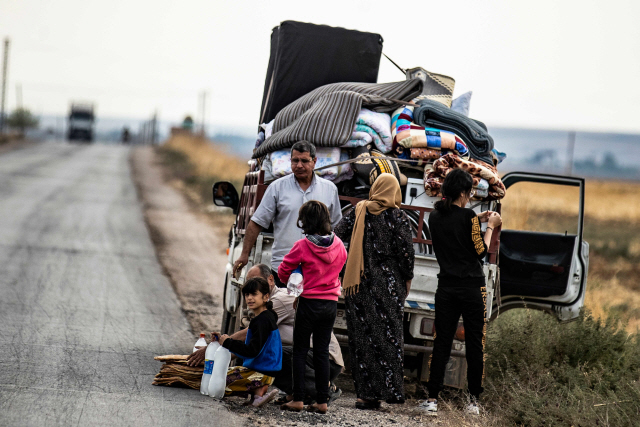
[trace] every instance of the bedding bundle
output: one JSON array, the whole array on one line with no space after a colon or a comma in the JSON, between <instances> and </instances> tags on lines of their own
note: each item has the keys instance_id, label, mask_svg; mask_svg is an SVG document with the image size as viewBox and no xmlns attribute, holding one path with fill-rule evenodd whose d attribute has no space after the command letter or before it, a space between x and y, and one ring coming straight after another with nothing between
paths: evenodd
<instances>
[{"instance_id":1,"label":"bedding bundle","mask_svg":"<svg viewBox=\"0 0 640 427\"><path fill-rule=\"evenodd\" d=\"M282 109L271 122L261 125L253 156L259 161L267 183L292 173L290 147L296 142L305 140L315 144L317 152L316 174L335 183L358 179L363 185L371 185L380 173L387 172L394 174L404 186L408 176L423 176L426 193L431 196L438 196L446 173L455 168L466 169L473 177L476 198L494 200L504 197L505 189L495 167L507 156L494 148L494 142L483 123L468 117L471 91L451 100L455 80L445 76L431 73L425 84L418 78L392 83L333 83L315 89ZM441 81L435 93L424 85L432 85Z\"/></svg>"}]
</instances>

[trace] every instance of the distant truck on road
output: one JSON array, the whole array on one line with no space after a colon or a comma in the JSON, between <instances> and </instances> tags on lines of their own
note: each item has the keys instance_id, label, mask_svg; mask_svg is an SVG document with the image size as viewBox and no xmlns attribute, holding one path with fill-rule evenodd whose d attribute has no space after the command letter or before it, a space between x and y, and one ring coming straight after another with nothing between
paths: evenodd
<instances>
[{"instance_id":1,"label":"distant truck on road","mask_svg":"<svg viewBox=\"0 0 640 427\"><path fill-rule=\"evenodd\" d=\"M70 107L70 111L68 119L68 130L67 137L69 141L76 140L90 142L94 140L94 130L93 128L95 119L94 112L94 105L85 103L72 103Z\"/></svg>"}]
</instances>

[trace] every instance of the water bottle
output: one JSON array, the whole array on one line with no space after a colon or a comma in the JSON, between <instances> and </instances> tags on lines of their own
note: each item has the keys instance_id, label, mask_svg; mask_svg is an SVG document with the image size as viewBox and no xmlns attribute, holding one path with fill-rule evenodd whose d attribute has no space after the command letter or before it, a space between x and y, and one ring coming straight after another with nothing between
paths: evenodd
<instances>
[{"instance_id":1,"label":"water bottle","mask_svg":"<svg viewBox=\"0 0 640 427\"><path fill-rule=\"evenodd\" d=\"M288 281L287 286L287 294L295 296L293 297L298 297L302 294L303 290L303 280L302 269L299 265L291 274Z\"/></svg>"},{"instance_id":2,"label":"water bottle","mask_svg":"<svg viewBox=\"0 0 640 427\"><path fill-rule=\"evenodd\" d=\"M202 348L207 347L207 344L205 338L205 334L203 333L201 333L199 338L195 344L193 349L192 353Z\"/></svg>"},{"instance_id":3,"label":"water bottle","mask_svg":"<svg viewBox=\"0 0 640 427\"><path fill-rule=\"evenodd\" d=\"M207 347L205 354L205 365L201 382L201 389L200 387L201 394L208 395L208 388L212 374L214 363L214 356L220 345L216 340L213 340Z\"/></svg>"},{"instance_id":4,"label":"water bottle","mask_svg":"<svg viewBox=\"0 0 640 427\"><path fill-rule=\"evenodd\" d=\"M228 349L220 346L217 350L214 356L214 361L212 375L208 387L208 393L210 397L221 399L224 397L225 393L227 373L231 358L231 354Z\"/></svg>"}]
</instances>

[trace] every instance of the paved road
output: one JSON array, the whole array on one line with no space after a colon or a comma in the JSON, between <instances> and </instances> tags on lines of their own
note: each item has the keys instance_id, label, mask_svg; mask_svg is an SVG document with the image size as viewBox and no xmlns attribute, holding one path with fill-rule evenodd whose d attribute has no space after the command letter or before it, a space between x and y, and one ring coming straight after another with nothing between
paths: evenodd
<instances>
[{"instance_id":1,"label":"paved road","mask_svg":"<svg viewBox=\"0 0 640 427\"><path fill-rule=\"evenodd\" d=\"M0 155L0 425L121 425L152 426L241 425L242 421L222 405L193 390L151 386L151 382L160 365L152 356L189 352L193 344L193 337L168 280L162 273L141 214L141 209L130 177L128 148L111 145L71 145L59 143L39 143Z\"/></svg>"}]
</instances>

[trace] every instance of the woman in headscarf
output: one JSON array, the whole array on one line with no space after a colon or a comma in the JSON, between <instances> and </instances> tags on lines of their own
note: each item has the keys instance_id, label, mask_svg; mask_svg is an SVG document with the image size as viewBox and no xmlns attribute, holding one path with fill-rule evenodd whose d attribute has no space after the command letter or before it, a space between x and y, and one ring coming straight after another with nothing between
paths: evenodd
<instances>
[{"instance_id":1,"label":"woman in headscarf","mask_svg":"<svg viewBox=\"0 0 640 427\"><path fill-rule=\"evenodd\" d=\"M393 175L385 173L379 176L371 187L369 199L359 202L351 212L343 218L334 231L337 236L345 242L350 242L345 274L343 279L352 373L358 398L355 408L364 409L375 409L380 407L380 401L384 399L388 403L404 403L403 373L404 350L403 327L404 303L413 279L414 253L410 223L406 215L401 209L401 191L398 181Z\"/></svg>"}]
</instances>

